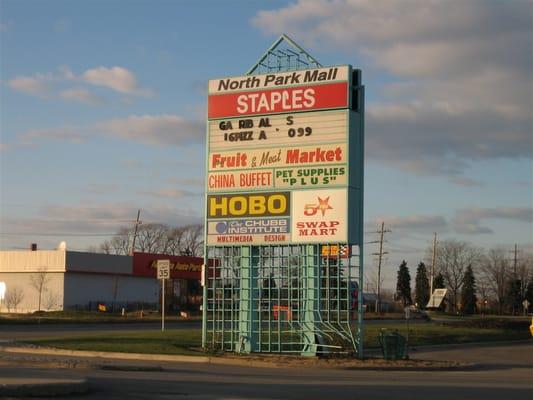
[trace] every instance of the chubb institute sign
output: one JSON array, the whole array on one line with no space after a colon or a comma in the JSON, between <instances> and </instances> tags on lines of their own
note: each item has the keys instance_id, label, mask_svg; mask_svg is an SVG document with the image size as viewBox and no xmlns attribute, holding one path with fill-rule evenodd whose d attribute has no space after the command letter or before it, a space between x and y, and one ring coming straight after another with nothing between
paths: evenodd
<instances>
[{"instance_id":1,"label":"chubb institute sign","mask_svg":"<svg viewBox=\"0 0 533 400\"><path fill-rule=\"evenodd\" d=\"M207 245L232 245L309 243L360 243L360 227L362 211L363 147L360 91L360 72L352 70L351 66L333 67L209 80L207 150L206 211Z\"/></svg>"}]
</instances>

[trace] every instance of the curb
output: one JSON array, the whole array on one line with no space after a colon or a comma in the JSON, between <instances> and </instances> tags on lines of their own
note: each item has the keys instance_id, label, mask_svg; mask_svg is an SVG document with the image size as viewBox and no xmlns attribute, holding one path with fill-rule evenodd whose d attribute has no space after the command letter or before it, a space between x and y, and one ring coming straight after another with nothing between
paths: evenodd
<instances>
[{"instance_id":1,"label":"curb","mask_svg":"<svg viewBox=\"0 0 533 400\"><path fill-rule=\"evenodd\" d=\"M181 362L200 363L210 363L212 357L204 356L167 355L160 354L156 354L109 352L85 351L81 350L71 350L51 348L31 348L8 346L0 347L2 351L9 353L26 354L52 355L63 356L113 359L132 360L155 361Z\"/></svg>"},{"instance_id":2,"label":"curb","mask_svg":"<svg viewBox=\"0 0 533 400\"><path fill-rule=\"evenodd\" d=\"M281 368L290 368L296 366L300 368L321 368L351 370L360 370L413 371L429 371L470 370L474 368L479 368L477 364L466 363L459 364L440 362L440 365L386 365L382 364L372 365L361 365L344 363L337 365L319 360L311 360L307 363L299 363L295 365L285 360L277 360L265 361L256 359L215 357L211 356L196 356L174 355L131 353L109 352L99 352L46 348L35 348L13 347L6 347L0 348L4 352L9 353L39 355L47 355L111 359L116 360L158 361L167 362L202 363L216 365L244 366L249 367L270 368L274 369ZM111 367L119 370L122 367ZM414 360L422 363L425 361L419 360ZM128 368L141 368L143 367L129 367ZM95 364L95 367L102 367Z\"/></svg>"},{"instance_id":3,"label":"curb","mask_svg":"<svg viewBox=\"0 0 533 400\"><path fill-rule=\"evenodd\" d=\"M9 378L10 383L4 383L0 384L0 397L33 397L56 396L60 396L74 394L83 394L88 392L89 388L87 380L83 379L78 380L56 379L41 379Z\"/></svg>"}]
</instances>

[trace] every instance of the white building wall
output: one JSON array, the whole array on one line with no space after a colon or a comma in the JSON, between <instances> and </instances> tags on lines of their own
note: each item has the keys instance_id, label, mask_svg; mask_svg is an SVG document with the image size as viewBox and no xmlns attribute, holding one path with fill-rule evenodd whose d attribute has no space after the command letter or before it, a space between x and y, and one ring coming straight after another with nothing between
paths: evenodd
<instances>
[{"instance_id":1,"label":"white building wall","mask_svg":"<svg viewBox=\"0 0 533 400\"><path fill-rule=\"evenodd\" d=\"M66 264L66 250L38 250L36 251L0 251L0 272L35 272L43 270L50 272L64 272Z\"/></svg>"},{"instance_id":2,"label":"white building wall","mask_svg":"<svg viewBox=\"0 0 533 400\"><path fill-rule=\"evenodd\" d=\"M85 307L91 302L95 303L99 301L111 304L115 299L117 303L132 303L137 302L154 303L158 302L159 286L156 278L132 276L132 257L68 251L62 250L39 250L35 251L0 251L0 282L6 283L6 298L14 291L22 293L22 299L16 308L9 310L5 300L0 302L0 312L32 312L38 310L39 294L32 283L39 274L46 274L41 299L41 310L52 311L80 307Z\"/></svg>"},{"instance_id":3,"label":"white building wall","mask_svg":"<svg viewBox=\"0 0 533 400\"><path fill-rule=\"evenodd\" d=\"M34 287L33 282L41 272L0 272L0 282L6 283L6 291L4 299L0 305L0 312L14 312L25 313L37 311L39 302L39 291ZM46 311L55 311L63 309L63 295L64 273L58 272L44 272L45 275L43 289L41 295L41 310ZM21 293L22 299L15 309L13 304L9 305L9 298L13 291Z\"/></svg>"},{"instance_id":4,"label":"white building wall","mask_svg":"<svg viewBox=\"0 0 533 400\"><path fill-rule=\"evenodd\" d=\"M90 303L102 302L109 305L113 303L116 289L116 303L131 303L136 302L155 303L158 301L159 287L157 280L153 278L121 275L115 275L68 272L65 276L64 305L64 309L83 308L87 307Z\"/></svg>"}]
</instances>

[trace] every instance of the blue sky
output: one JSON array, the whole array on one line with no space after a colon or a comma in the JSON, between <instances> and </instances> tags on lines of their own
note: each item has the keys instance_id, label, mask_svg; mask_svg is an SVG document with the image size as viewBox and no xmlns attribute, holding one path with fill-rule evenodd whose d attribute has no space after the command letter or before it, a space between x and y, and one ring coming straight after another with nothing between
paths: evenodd
<instances>
[{"instance_id":1,"label":"blue sky","mask_svg":"<svg viewBox=\"0 0 533 400\"><path fill-rule=\"evenodd\" d=\"M367 92L365 219L367 233L375 230L382 219L392 231L387 238L386 282L392 285L397 267L404 257L413 268L422 258L435 230L441 239L457 238L485 248L501 246L511 249L516 242L522 249L533 251L533 190L532 137L533 81L531 1L366 2L334 1L90 1L0 1L0 248L25 248L33 241L46 249L66 239L68 248L82 250L102 242L108 234L131 222L141 207L143 221L178 225L202 221L206 87L209 78L244 74L282 33L288 34L324 65L350 64L362 69ZM368 233L366 241L375 240L376 235ZM370 244L364 253L376 251Z\"/></svg>"}]
</instances>

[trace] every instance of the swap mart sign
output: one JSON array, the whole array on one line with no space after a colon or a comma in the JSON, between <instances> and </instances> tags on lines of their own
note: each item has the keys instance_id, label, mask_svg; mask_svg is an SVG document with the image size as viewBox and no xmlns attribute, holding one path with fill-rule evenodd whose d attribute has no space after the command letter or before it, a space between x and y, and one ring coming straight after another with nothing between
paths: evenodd
<instances>
[{"instance_id":1,"label":"swap mart sign","mask_svg":"<svg viewBox=\"0 0 533 400\"><path fill-rule=\"evenodd\" d=\"M359 232L362 219L363 134L360 83L360 73L349 66L323 68L259 75L222 78L209 81L208 117L207 132L206 222L207 244L320 243L360 243L354 232Z\"/></svg>"}]
</instances>

